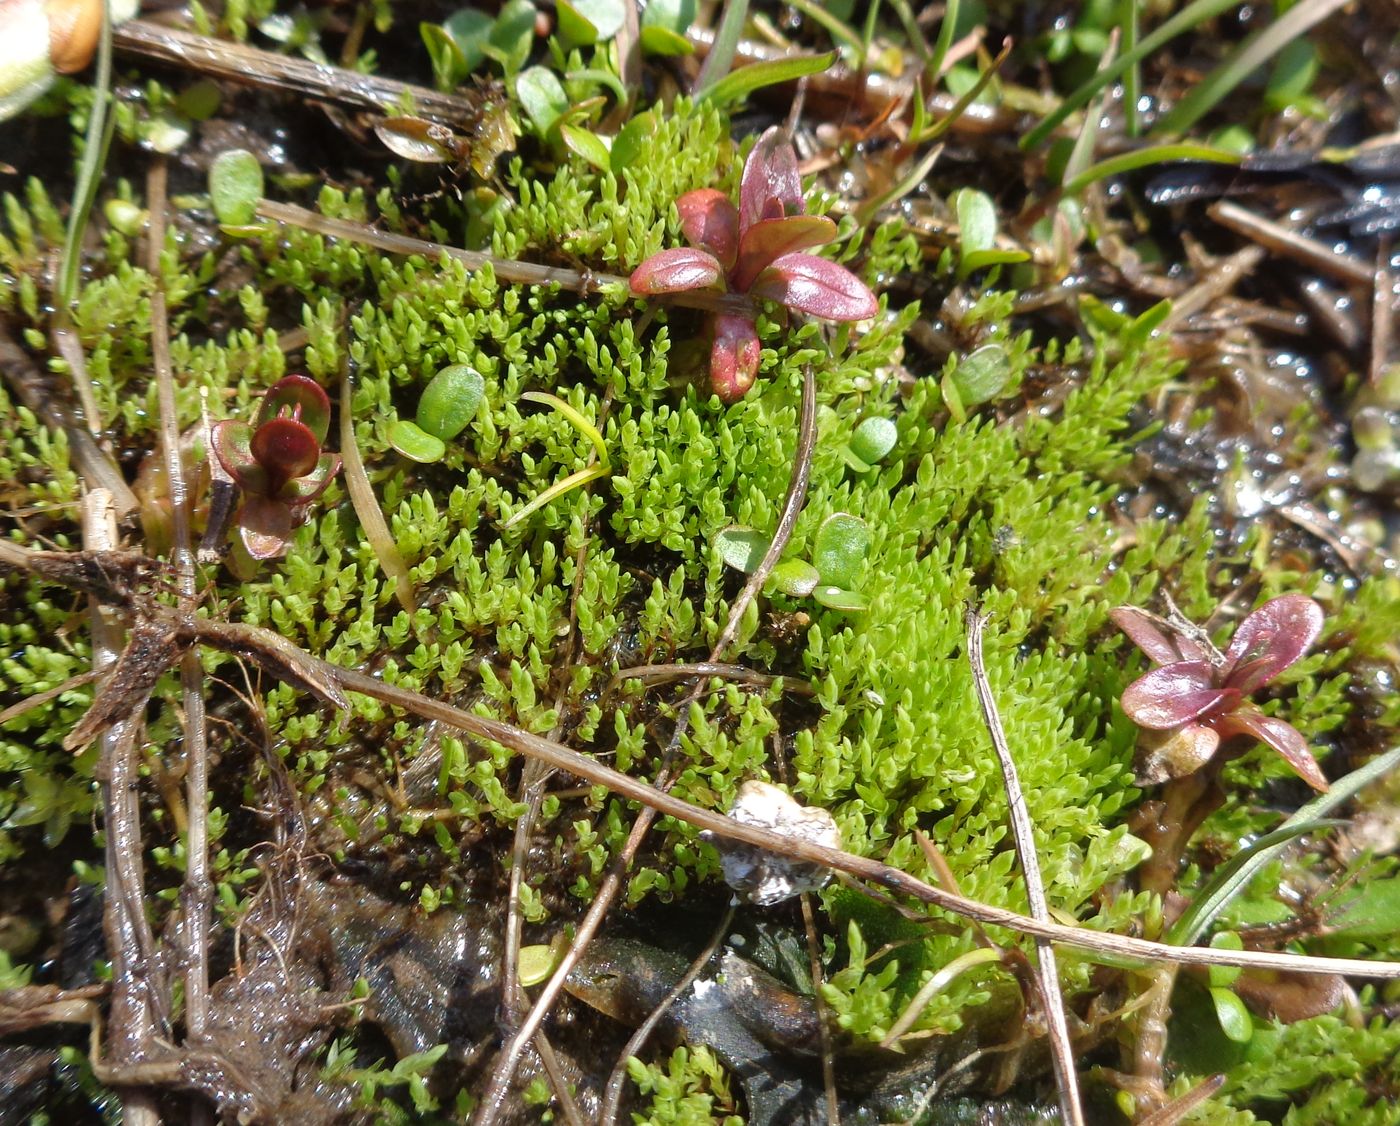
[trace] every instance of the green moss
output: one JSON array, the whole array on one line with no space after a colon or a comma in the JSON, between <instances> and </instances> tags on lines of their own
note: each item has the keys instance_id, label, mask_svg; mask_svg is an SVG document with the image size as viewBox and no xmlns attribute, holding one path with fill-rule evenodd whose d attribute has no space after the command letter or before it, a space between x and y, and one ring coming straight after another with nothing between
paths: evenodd
<instances>
[{"instance_id":1,"label":"green moss","mask_svg":"<svg viewBox=\"0 0 1400 1126\"><path fill-rule=\"evenodd\" d=\"M576 294L510 285L451 259L397 258L289 228L226 248L255 281L219 290L216 258L182 256L172 230L160 271L174 314L179 424L193 426L206 398L215 416L247 415L258 393L302 365L332 390L348 371L355 441L417 594L417 612L403 611L337 480L281 559L244 584L211 571L210 611L268 627L324 658L567 741L641 778L655 777L673 720L666 688L608 684L619 667L704 658L722 628L739 585L713 544L730 523L774 530L796 452L802 371L815 370L820 415L810 490L788 554L805 558L822 523L837 512L860 515L871 534L857 615L773 594L743 621L733 660L811 682L815 699L712 680L691 709L673 792L708 808L726 808L745 779L775 775L774 746L784 747L796 796L835 814L847 848L933 880L914 831L931 837L967 896L1023 911L1026 899L1008 836L1002 778L975 703L965 652L964 605L990 610L985 663L1027 796L1052 908L1088 927L1125 931L1162 905L1120 889L1143 853L1125 823L1140 796L1130 774L1136 733L1115 702L1141 663L1106 624L1113 605L1146 604L1167 583L1187 614L1203 618L1232 586L1316 591L1333 609L1321 648L1282 678L1267 706L1321 745L1354 714L1356 668L1386 659L1400 620L1395 580L1369 580L1344 595L1314 575L1274 567L1258 539L1216 544L1205 500L1178 519L1142 520L1128 537L1110 514L1138 438L1138 404L1175 373L1166 346L1107 316L1085 338L1053 339L1016 326L1012 291L974 292L959 329L1004 349L1011 374L998 398L951 422L933 370L906 379L906 336L919 308L887 309L860 331L759 317L763 371L752 395L728 408L697 388L688 359L703 323L692 311L662 307L649 322L623 293ZM331 847L348 849L372 830L387 844L411 840L424 867L404 883L426 909L452 901L459 831L472 824L501 852L519 815L518 764L502 747L476 747L356 696L347 716L324 714L288 686L263 682L267 733ZM573 162L544 177L515 160L507 179L519 202L490 213L494 253L621 274L679 236L673 198L691 187L735 187L740 155L720 114L681 103L658 121L651 158L615 178ZM878 1042L930 974L976 944L958 919L913 928L891 910L834 887L823 894L831 1006L850 1037ZM75 319L117 445L149 449L156 420L149 351L151 277L127 261L131 246L111 235L105 265L84 285ZM42 824L52 841L92 810L91 758L58 749L91 693L77 688L0 728L0 861L35 845L21 830ZM8 578L0 602L0 688L7 700L50 688L88 667L72 597ZM0 478L14 538L33 539L18 513L43 512L43 534L72 546L78 485L63 443L0 394ZM553 881L586 899L630 831L634 810L597 790L545 804L543 830L559 847ZM412 418L424 385L448 364L470 364L486 381L478 416L432 466L400 459L386 440L395 419ZM36 333L47 327L36 288L44 254L61 235L53 206L31 185L24 205L7 196L0 252L0 306ZM699 1050L633 1070L658 1122L704 1121L733 1107L720 1069ZM663 818L627 888L628 902L678 896L718 875L715 855L690 826ZM915 1021L915 1032L951 1032L996 1010L1015 988L1005 973L959 975ZM1287 773L1277 757L1253 753L1230 767L1231 799L1204 831L1237 840L1278 820L1251 795ZM551 485L586 466L594 448L568 419L520 398L547 389L601 430L612 474L558 498L506 532L501 525ZM898 222L843 248L871 280L913 268L921 251ZM388 198L324 188L318 202L324 214L422 231ZM1252 1091L1289 1093L1316 1082L1320 1106L1350 1115L1358 1088L1322 1066L1289 1088L1259 1060ZM396 783L418 763L432 765L434 818L385 806L365 777ZM870 416L894 420L896 443L879 465L858 471L841 455L855 426ZM221 902L231 914L252 875L221 814L213 824ZM1278 1050L1322 1051L1356 1031L1315 1022L1279 1033ZM1057 410L1019 409L1036 369L1067 383ZM183 867L182 844L167 831L154 854L168 888ZM1092 993L1090 962L1066 955L1063 978L1073 1001ZM443 232L466 229L472 204L450 203L427 219ZM1348 1058L1383 1061L1382 1040L1357 1034ZM284 355L278 332L299 324L307 335L303 357ZM547 921L559 898L530 890L529 919ZM242 686L229 659L205 653L207 670ZM1378 694L1386 725L1400 721L1395 694ZM249 18L249 5L228 6L231 27ZM219 810L246 799L217 794Z\"/></svg>"}]
</instances>

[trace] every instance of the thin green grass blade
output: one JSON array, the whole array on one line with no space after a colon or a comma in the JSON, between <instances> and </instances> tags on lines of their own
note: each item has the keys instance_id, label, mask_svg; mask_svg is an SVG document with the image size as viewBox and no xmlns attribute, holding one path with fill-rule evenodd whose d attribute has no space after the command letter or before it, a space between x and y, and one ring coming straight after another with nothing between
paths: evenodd
<instances>
[{"instance_id":1,"label":"thin green grass blade","mask_svg":"<svg viewBox=\"0 0 1400 1126\"><path fill-rule=\"evenodd\" d=\"M755 91L764 87L790 81L827 70L836 59L836 52L832 51L819 55L801 55L770 60L741 67L725 76L696 97L697 104L707 101L720 105L739 101Z\"/></svg>"},{"instance_id":2,"label":"thin green grass blade","mask_svg":"<svg viewBox=\"0 0 1400 1126\"><path fill-rule=\"evenodd\" d=\"M1400 763L1400 747L1396 747L1332 784L1330 790L1303 805L1276 830L1255 842L1218 871L1164 936L1163 941L1175 945L1193 945L1201 938L1220 914L1258 872L1267 863L1294 837L1321 826L1339 823L1323 819L1366 786L1391 773Z\"/></svg>"},{"instance_id":3,"label":"thin green grass blade","mask_svg":"<svg viewBox=\"0 0 1400 1126\"><path fill-rule=\"evenodd\" d=\"M1065 165L1062 182L1072 182L1090 167L1095 150L1095 143L1106 111L1110 90L1106 84L1095 109L1086 113L1082 127ZM1116 55L1119 41L1119 29L1115 29L1110 35L1108 44L1097 68L1097 73L1102 74L1110 68Z\"/></svg>"},{"instance_id":4,"label":"thin green grass blade","mask_svg":"<svg viewBox=\"0 0 1400 1126\"><path fill-rule=\"evenodd\" d=\"M1140 136L1141 125L1138 110L1141 92L1141 72L1139 63L1132 63L1124 73L1124 93L1125 131L1130 138ZM1139 7L1138 0L1122 0L1120 12L1121 49L1129 55L1137 49L1140 34Z\"/></svg>"},{"instance_id":5,"label":"thin green grass blade","mask_svg":"<svg viewBox=\"0 0 1400 1126\"><path fill-rule=\"evenodd\" d=\"M104 0L92 105L61 265L55 303L58 308L66 312L75 300L83 239L114 130L115 118L110 115L112 64L112 21L110 0Z\"/></svg>"},{"instance_id":6,"label":"thin green grass blade","mask_svg":"<svg viewBox=\"0 0 1400 1126\"><path fill-rule=\"evenodd\" d=\"M696 81L692 96L698 100L703 94L730 73L748 14L748 0L728 0L712 43Z\"/></svg>"},{"instance_id":7,"label":"thin green grass blade","mask_svg":"<svg viewBox=\"0 0 1400 1126\"><path fill-rule=\"evenodd\" d=\"M1180 143L1149 146L1107 159L1091 166L1064 185L1064 195L1073 196L1099 179L1165 162L1187 160L1232 164L1238 164L1241 158L1240 154L1198 143Z\"/></svg>"},{"instance_id":8,"label":"thin green grass blade","mask_svg":"<svg viewBox=\"0 0 1400 1126\"><path fill-rule=\"evenodd\" d=\"M1026 149L1039 146L1071 114L1085 105L1107 84L1178 35L1213 17L1240 5L1240 0L1195 0L1139 42L1135 50L1123 54L1109 70L1088 80L1068 96L1034 128L1021 139L1019 147Z\"/></svg>"},{"instance_id":9,"label":"thin green grass blade","mask_svg":"<svg viewBox=\"0 0 1400 1126\"><path fill-rule=\"evenodd\" d=\"M1298 38L1317 23L1346 4L1348 0L1303 0L1269 26L1256 33L1239 46L1231 56L1197 85L1161 119L1151 132L1153 136L1180 134L1188 129L1251 73L1266 63L1285 46Z\"/></svg>"}]
</instances>

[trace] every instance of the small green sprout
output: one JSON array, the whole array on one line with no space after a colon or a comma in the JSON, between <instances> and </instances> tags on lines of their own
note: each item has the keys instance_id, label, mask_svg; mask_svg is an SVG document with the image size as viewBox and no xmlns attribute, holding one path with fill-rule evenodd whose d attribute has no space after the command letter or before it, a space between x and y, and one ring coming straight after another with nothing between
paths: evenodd
<instances>
[{"instance_id":1,"label":"small green sprout","mask_svg":"<svg viewBox=\"0 0 1400 1126\"><path fill-rule=\"evenodd\" d=\"M264 187L263 173L257 157L247 150L236 149L223 152L214 160L209 173L209 189L212 208L220 224L227 232L238 233L254 225L257 206L263 195Z\"/></svg>"},{"instance_id":2,"label":"small green sprout","mask_svg":"<svg viewBox=\"0 0 1400 1126\"><path fill-rule=\"evenodd\" d=\"M1011 377L1011 365L1007 351L1002 344L993 342L976 349L953 364L943 378L941 388L944 402L953 418L960 423L966 420L966 408L983 404L997 397L1006 387Z\"/></svg>"},{"instance_id":3,"label":"small green sprout","mask_svg":"<svg viewBox=\"0 0 1400 1126\"><path fill-rule=\"evenodd\" d=\"M460 434L476 415L484 396L484 379L476 370L466 365L453 365L438 372L421 394L414 422L398 419L388 428L387 441L402 456L421 463L433 463L441 460L446 454L446 443Z\"/></svg>"},{"instance_id":4,"label":"small green sprout","mask_svg":"<svg viewBox=\"0 0 1400 1126\"><path fill-rule=\"evenodd\" d=\"M841 448L839 452L845 463L858 472L865 472L884 459L895 445L897 438L897 428L893 421L883 417L875 416L864 419L856 428L846 446Z\"/></svg>"}]
</instances>

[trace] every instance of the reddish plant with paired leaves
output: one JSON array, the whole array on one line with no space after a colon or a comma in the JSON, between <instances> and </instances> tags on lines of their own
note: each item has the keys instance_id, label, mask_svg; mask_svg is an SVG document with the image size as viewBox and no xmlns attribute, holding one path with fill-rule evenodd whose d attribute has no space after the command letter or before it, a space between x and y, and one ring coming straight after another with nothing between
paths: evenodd
<instances>
[{"instance_id":1,"label":"reddish plant with paired leaves","mask_svg":"<svg viewBox=\"0 0 1400 1126\"><path fill-rule=\"evenodd\" d=\"M1111 612L1112 621L1158 666L1129 685L1120 699L1125 713L1145 732L1139 773L1144 782L1159 782L1189 774L1213 758L1222 741L1241 736L1256 739L1275 749L1302 779L1321 792L1329 786L1301 735L1290 723L1264 714L1248 698L1304 656L1319 636L1324 620L1322 608L1313 600L1297 593L1272 599L1247 616L1237 628L1227 651L1222 655L1199 630L1191 632L1136 608L1123 606Z\"/></svg>"},{"instance_id":2,"label":"reddish plant with paired leaves","mask_svg":"<svg viewBox=\"0 0 1400 1126\"><path fill-rule=\"evenodd\" d=\"M241 490L244 498L235 519L243 547L254 560L268 559L284 551L293 529L307 520L310 505L322 494L341 467L340 455L321 451L330 420L330 402L324 390L312 378L294 374L279 381L267 391L251 424L240 420L224 420L213 427L213 449L219 461Z\"/></svg>"},{"instance_id":3,"label":"reddish plant with paired leaves","mask_svg":"<svg viewBox=\"0 0 1400 1126\"><path fill-rule=\"evenodd\" d=\"M630 290L639 297L707 289L771 300L795 311L834 321L858 321L874 316L878 307L874 294L858 277L836 263L802 251L833 241L837 228L828 217L806 215L795 150L781 127L772 127L761 136L744 165L737 209L725 194L712 188L688 192L676 200L683 231L691 246L664 250L643 261L630 276ZM721 312L713 315L710 373L712 389L724 402L736 402L752 387L758 368L760 345L752 314Z\"/></svg>"}]
</instances>

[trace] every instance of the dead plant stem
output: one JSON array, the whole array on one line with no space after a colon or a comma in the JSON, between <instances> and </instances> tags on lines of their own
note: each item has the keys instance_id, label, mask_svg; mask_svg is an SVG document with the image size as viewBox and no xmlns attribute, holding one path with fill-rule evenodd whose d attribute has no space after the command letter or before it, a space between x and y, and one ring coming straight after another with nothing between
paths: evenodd
<instances>
[{"instance_id":1,"label":"dead plant stem","mask_svg":"<svg viewBox=\"0 0 1400 1126\"><path fill-rule=\"evenodd\" d=\"M204 1037L209 1014L208 946L213 889L208 867L208 754L203 670L198 653L192 649L181 659L181 688L184 719L185 796L188 818L184 880L180 889L182 956L186 1034L196 1044ZM196 572L191 540L189 491L186 480L170 350L168 309L161 264L166 228L167 164L161 155L152 160L146 181L149 216L146 268L151 277L151 345L160 420L160 439L171 512L172 547L181 615L193 616L196 602ZM192 1112L198 1117L206 1117L202 1100Z\"/></svg>"},{"instance_id":2,"label":"dead plant stem","mask_svg":"<svg viewBox=\"0 0 1400 1126\"><path fill-rule=\"evenodd\" d=\"M1013 839L1023 872L1031 917L1045 923L1050 917L1036 850L1033 825L988 677L983 656L983 635L987 617L970 607L966 614L968 653L976 693L1003 776ZM1084 1126L1071 1040L1060 989L1054 948L1048 938L1036 937L1037 971L1062 1117L1071 1126Z\"/></svg>"}]
</instances>

